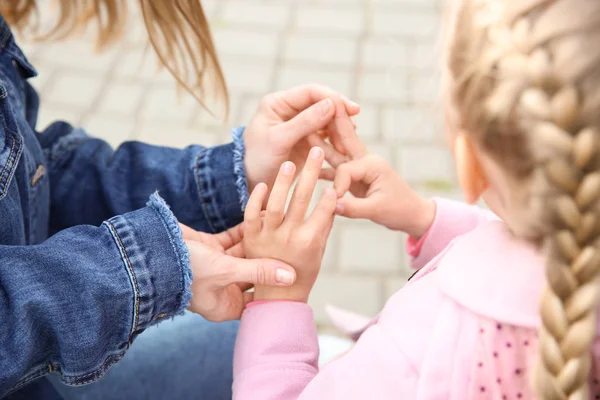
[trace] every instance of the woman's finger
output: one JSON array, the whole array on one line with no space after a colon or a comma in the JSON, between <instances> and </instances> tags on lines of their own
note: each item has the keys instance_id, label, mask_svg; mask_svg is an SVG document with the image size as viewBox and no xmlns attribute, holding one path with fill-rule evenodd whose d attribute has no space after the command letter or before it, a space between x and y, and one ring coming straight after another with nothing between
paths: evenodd
<instances>
[{"instance_id":1,"label":"woman's finger","mask_svg":"<svg viewBox=\"0 0 600 400\"><path fill-rule=\"evenodd\" d=\"M338 104L336 104L335 116L328 126L330 133L330 139L336 150L337 150L341 153L348 154L353 159L357 159L364 156L367 152L366 146L362 142L358 136L353 126L353 123L344 108Z\"/></svg>"},{"instance_id":2,"label":"woman's finger","mask_svg":"<svg viewBox=\"0 0 600 400\"><path fill-rule=\"evenodd\" d=\"M261 231L261 212L267 193L267 185L264 183L258 183L250 196L246 207L244 220L245 226L245 234L255 234Z\"/></svg>"},{"instance_id":3,"label":"woman's finger","mask_svg":"<svg viewBox=\"0 0 600 400\"><path fill-rule=\"evenodd\" d=\"M286 221L296 222L304 220L308 208L321 170L324 159L324 153L322 149L318 147L313 147L310 152L303 171L296 186L288 211L285 218Z\"/></svg>"},{"instance_id":4,"label":"woman's finger","mask_svg":"<svg viewBox=\"0 0 600 400\"><path fill-rule=\"evenodd\" d=\"M323 100L328 99L335 100L340 99L349 115L357 115L360 111L360 106L356 103L339 94L339 93L325 86L314 84L306 84L283 91L275 93L267 97L267 106L273 107L280 106L276 108L281 111L282 115L278 115L284 120L289 120L302 111Z\"/></svg>"},{"instance_id":5,"label":"woman's finger","mask_svg":"<svg viewBox=\"0 0 600 400\"><path fill-rule=\"evenodd\" d=\"M272 230L277 229L281 224L284 218L285 208L291 186L292 186L295 175L295 167L294 163L288 161L283 163L276 179L269 198L266 210L265 221L265 227Z\"/></svg>"}]
</instances>

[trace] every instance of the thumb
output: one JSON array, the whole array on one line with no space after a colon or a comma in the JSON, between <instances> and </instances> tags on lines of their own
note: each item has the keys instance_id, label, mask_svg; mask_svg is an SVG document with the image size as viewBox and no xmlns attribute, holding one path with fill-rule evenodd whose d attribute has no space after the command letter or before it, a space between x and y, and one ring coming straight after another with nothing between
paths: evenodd
<instances>
[{"instance_id":1,"label":"thumb","mask_svg":"<svg viewBox=\"0 0 600 400\"><path fill-rule=\"evenodd\" d=\"M256 285L277 286L290 286L296 281L296 273L294 269L288 265L282 262L270 259L243 259L225 255L221 261L226 264L224 269L229 272L226 275L229 284L234 283L248 283Z\"/></svg>"},{"instance_id":2,"label":"thumb","mask_svg":"<svg viewBox=\"0 0 600 400\"><path fill-rule=\"evenodd\" d=\"M356 219L371 219L375 206L373 203L372 199L367 198L365 199L349 197L346 197L338 199L336 207L336 214L342 216L349 218Z\"/></svg>"},{"instance_id":3,"label":"thumb","mask_svg":"<svg viewBox=\"0 0 600 400\"><path fill-rule=\"evenodd\" d=\"M290 120L272 128L277 131L275 134L277 139L285 141L287 147L291 147L301 139L326 127L334 117L335 112L334 102L330 99L324 99L304 110Z\"/></svg>"}]
</instances>

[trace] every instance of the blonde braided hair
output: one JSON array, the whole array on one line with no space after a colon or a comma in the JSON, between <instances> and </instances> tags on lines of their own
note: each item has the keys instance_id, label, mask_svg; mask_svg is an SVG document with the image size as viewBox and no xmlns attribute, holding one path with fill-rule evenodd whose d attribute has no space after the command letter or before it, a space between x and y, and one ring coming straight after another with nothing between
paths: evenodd
<instances>
[{"instance_id":1,"label":"blonde braided hair","mask_svg":"<svg viewBox=\"0 0 600 400\"><path fill-rule=\"evenodd\" d=\"M516 234L536 241L547 256L546 269L547 283L540 302L541 321L538 362L534 372L534 387L538 397L548 400L589 398L588 378L592 363L590 350L597 333L597 310L600 299L600 155L600 0L464 0L457 10L448 63L453 83L452 102L456 107L462 129L472 135L485 151L500 163L516 183L513 188L509 224Z\"/></svg>"}]
</instances>

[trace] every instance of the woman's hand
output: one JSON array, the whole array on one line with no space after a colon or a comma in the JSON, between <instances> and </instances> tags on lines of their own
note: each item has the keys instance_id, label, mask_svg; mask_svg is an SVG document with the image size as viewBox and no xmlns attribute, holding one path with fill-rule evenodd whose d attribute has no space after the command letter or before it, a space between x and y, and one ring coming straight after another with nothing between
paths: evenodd
<instances>
[{"instance_id":1,"label":"woman's hand","mask_svg":"<svg viewBox=\"0 0 600 400\"><path fill-rule=\"evenodd\" d=\"M345 110L341 109L336 112L336 116L330 129L338 135L347 151L347 156L340 153L330 145L319 138L312 138L311 143L320 145L325 151L325 158L333 168L322 170L321 178L333 181L338 198L336 214L352 218L369 219L392 230L403 231L416 238L420 238L429 228L435 216L435 203L431 200L423 198L407 184L385 160L380 157L370 154L356 133L348 116L343 114ZM349 190L354 197L343 197Z\"/></svg>"},{"instance_id":2,"label":"woman's hand","mask_svg":"<svg viewBox=\"0 0 600 400\"><path fill-rule=\"evenodd\" d=\"M245 292L256 284L264 285L288 286L294 283L296 276L295 271L290 266L276 260L262 259L248 260L244 258L244 249L242 245L243 231L243 224L219 234L210 234L198 232L181 224L183 239L189 250L193 279L191 287L192 297L189 310L199 314L208 320L216 322L239 319L247 303L253 300L253 293Z\"/></svg>"},{"instance_id":3,"label":"woman's hand","mask_svg":"<svg viewBox=\"0 0 600 400\"><path fill-rule=\"evenodd\" d=\"M261 102L255 115L244 132L244 137L246 152L244 164L250 193L258 183L262 182L271 187L276 177L279 166L285 161L290 160L296 164L299 172L302 168L310 147L307 138L310 135L326 129L335 116L337 103L344 111L344 115L355 115L359 113L360 109L358 105L344 98L339 94L325 87L317 85L304 85L285 91L279 92L266 96ZM343 152L339 137L333 134L331 140L335 147Z\"/></svg>"},{"instance_id":4,"label":"woman's hand","mask_svg":"<svg viewBox=\"0 0 600 400\"><path fill-rule=\"evenodd\" d=\"M265 300L274 299L306 302L319 272L326 243L333 223L336 200L335 191L331 188L326 190L322 198L310 216L305 221L305 216L320 172L324 157L323 151L319 148L312 148L309 156L293 195L287 213L285 209L288 194L294 179L296 168L294 164L288 161L282 165L268 200L266 213L261 214L262 206L267 198L268 187L263 183L258 184L250 197L246 210L244 248L248 258L267 257L281 260L293 266L298 276L295 284L287 288L268 287L263 285L256 285L255 289L254 300Z\"/></svg>"}]
</instances>

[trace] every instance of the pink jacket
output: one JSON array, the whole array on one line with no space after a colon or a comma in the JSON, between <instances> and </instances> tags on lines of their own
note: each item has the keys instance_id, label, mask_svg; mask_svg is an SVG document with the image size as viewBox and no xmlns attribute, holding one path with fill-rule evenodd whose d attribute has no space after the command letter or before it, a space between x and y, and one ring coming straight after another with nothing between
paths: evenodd
<instances>
[{"instance_id":1,"label":"pink jacket","mask_svg":"<svg viewBox=\"0 0 600 400\"><path fill-rule=\"evenodd\" d=\"M536 352L537 340L536 330L539 325L538 302L544 281L543 260L530 246L511 237L503 222L481 209L445 200L437 200L438 210L436 218L412 263L419 271L403 288L391 297L380 314L362 334L350 352L319 370L317 362L319 351L312 311L306 303L276 302L258 304L248 308L243 314L234 359L234 399L278 400L305 399L459 399L532 399L529 375ZM593 378L591 382L594 398L600 398L599 378ZM596 341L594 363L596 372L600 355L600 343Z\"/></svg>"}]
</instances>

